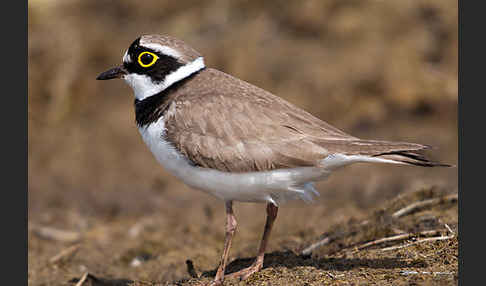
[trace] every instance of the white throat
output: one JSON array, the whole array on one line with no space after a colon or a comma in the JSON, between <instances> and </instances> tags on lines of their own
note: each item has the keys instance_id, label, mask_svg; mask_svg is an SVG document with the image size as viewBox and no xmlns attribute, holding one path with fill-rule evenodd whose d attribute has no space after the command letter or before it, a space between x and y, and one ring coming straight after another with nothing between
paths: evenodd
<instances>
[{"instance_id":1,"label":"white throat","mask_svg":"<svg viewBox=\"0 0 486 286\"><path fill-rule=\"evenodd\" d=\"M146 98L156 94L164 90L173 84L179 81L204 68L205 66L203 57L200 57L195 60L183 66L171 73L167 75L163 81L158 83L153 82L149 76L132 73L133 74L124 75L123 78L128 85L133 89L134 95L138 100L142 100Z\"/></svg>"}]
</instances>

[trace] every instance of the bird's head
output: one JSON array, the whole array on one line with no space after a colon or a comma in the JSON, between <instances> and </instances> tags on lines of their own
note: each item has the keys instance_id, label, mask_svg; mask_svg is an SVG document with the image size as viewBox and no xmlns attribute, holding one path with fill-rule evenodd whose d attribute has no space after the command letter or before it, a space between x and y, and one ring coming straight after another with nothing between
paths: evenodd
<instances>
[{"instance_id":1,"label":"bird's head","mask_svg":"<svg viewBox=\"0 0 486 286\"><path fill-rule=\"evenodd\" d=\"M203 57L195 50L180 40L168 36L156 35L145 35L136 39L130 46L124 54L121 65L108 70L100 74L97 78L99 80L107 80L117 78L124 79L127 84L132 87L136 99L141 100L161 92L174 83L181 80L202 69L205 67Z\"/></svg>"}]
</instances>

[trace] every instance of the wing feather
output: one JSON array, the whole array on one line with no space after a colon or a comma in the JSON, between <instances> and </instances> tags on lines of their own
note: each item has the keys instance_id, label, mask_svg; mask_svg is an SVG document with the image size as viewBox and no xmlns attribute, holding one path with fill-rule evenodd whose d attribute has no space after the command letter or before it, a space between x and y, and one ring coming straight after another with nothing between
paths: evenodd
<instances>
[{"instance_id":1,"label":"wing feather","mask_svg":"<svg viewBox=\"0 0 486 286\"><path fill-rule=\"evenodd\" d=\"M193 78L190 83L179 89L165 117L167 132L167 139L182 153L197 165L222 171L235 172L247 172L309 166L318 166L324 158L333 153L375 155L385 153L424 149L423 145L408 143L398 143L383 141L362 140L345 133L284 100L257 87L214 69L206 69Z\"/></svg>"}]
</instances>

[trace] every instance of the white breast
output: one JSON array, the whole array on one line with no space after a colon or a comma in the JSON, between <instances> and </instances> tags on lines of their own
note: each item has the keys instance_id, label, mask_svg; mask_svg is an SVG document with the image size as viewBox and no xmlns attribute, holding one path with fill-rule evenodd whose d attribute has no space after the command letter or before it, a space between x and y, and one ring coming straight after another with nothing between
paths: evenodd
<instances>
[{"instance_id":1,"label":"white breast","mask_svg":"<svg viewBox=\"0 0 486 286\"><path fill-rule=\"evenodd\" d=\"M312 182L324 179L331 172L323 168L307 167L284 169L262 172L232 173L194 166L189 160L175 149L165 138L166 129L162 117L157 122L139 128L142 137L156 158L165 169L188 185L195 188L206 192L226 201L231 200L249 202L270 202L277 205L289 200L300 199L307 201L312 201L314 195L318 195Z\"/></svg>"}]
</instances>

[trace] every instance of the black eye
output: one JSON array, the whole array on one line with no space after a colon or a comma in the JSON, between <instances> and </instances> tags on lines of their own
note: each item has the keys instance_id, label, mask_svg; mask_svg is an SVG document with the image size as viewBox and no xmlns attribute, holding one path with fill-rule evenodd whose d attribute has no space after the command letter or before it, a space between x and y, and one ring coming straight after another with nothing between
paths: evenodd
<instances>
[{"instance_id":1,"label":"black eye","mask_svg":"<svg viewBox=\"0 0 486 286\"><path fill-rule=\"evenodd\" d=\"M158 59L157 55L154 54L150 52L143 52L139 55L138 60L139 64L143 67L149 67L153 65L156 61Z\"/></svg>"},{"instance_id":2,"label":"black eye","mask_svg":"<svg viewBox=\"0 0 486 286\"><path fill-rule=\"evenodd\" d=\"M141 56L141 62L145 65L147 65L151 63L153 58L154 57L150 54L146 53Z\"/></svg>"}]
</instances>

